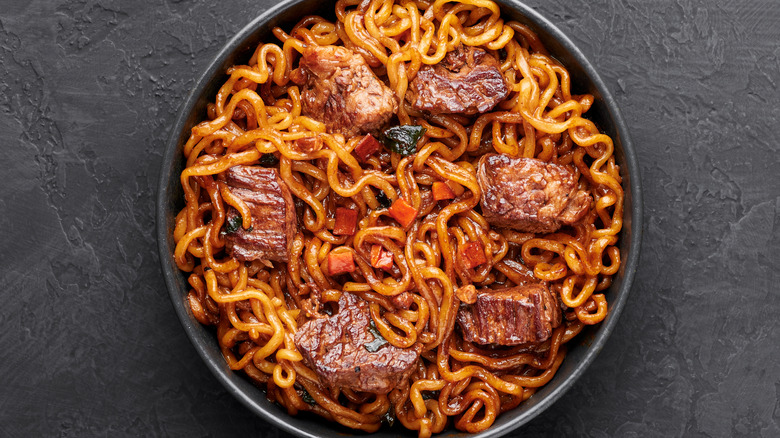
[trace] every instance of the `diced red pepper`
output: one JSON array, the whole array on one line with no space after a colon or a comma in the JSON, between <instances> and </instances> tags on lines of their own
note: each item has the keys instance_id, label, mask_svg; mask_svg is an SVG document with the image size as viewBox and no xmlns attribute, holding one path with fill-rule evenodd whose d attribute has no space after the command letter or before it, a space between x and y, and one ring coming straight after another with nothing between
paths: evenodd
<instances>
[{"instance_id":1,"label":"diced red pepper","mask_svg":"<svg viewBox=\"0 0 780 438\"><path fill-rule=\"evenodd\" d=\"M336 209L335 224L333 230L333 234L338 235L352 235L356 232L358 211L353 209L340 207Z\"/></svg>"},{"instance_id":2,"label":"diced red pepper","mask_svg":"<svg viewBox=\"0 0 780 438\"><path fill-rule=\"evenodd\" d=\"M461 247L461 256L465 266L468 270L488 262L481 243L471 241Z\"/></svg>"},{"instance_id":3,"label":"diced red pepper","mask_svg":"<svg viewBox=\"0 0 780 438\"><path fill-rule=\"evenodd\" d=\"M454 199L456 196L452 189L444 182L437 181L433 183L432 188L432 195L434 200L436 201Z\"/></svg>"},{"instance_id":4,"label":"diced red pepper","mask_svg":"<svg viewBox=\"0 0 780 438\"><path fill-rule=\"evenodd\" d=\"M352 252L348 251L341 251L339 252L330 252L328 255L328 271L331 276L333 276L344 273L349 273L354 272L356 267L354 263Z\"/></svg>"},{"instance_id":5,"label":"diced red pepper","mask_svg":"<svg viewBox=\"0 0 780 438\"><path fill-rule=\"evenodd\" d=\"M355 154L360 161L365 161L382 146L371 134L367 134L354 149Z\"/></svg>"},{"instance_id":6,"label":"diced red pepper","mask_svg":"<svg viewBox=\"0 0 780 438\"><path fill-rule=\"evenodd\" d=\"M402 227L406 228L414 221L417 215L417 210L410 205L402 198L399 198L389 207L388 212Z\"/></svg>"},{"instance_id":7,"label":"diced red pepper","mask_svg":"<svg viewBox=\"0 0 780 438\"><path fill-rule=\"evenodd\" d=\"M371 265L375 268L386 270L392 269L393 264L393 257L391 252L385 249L380 245L373 245L371 249Z\"/></svg>"}]
</instances>

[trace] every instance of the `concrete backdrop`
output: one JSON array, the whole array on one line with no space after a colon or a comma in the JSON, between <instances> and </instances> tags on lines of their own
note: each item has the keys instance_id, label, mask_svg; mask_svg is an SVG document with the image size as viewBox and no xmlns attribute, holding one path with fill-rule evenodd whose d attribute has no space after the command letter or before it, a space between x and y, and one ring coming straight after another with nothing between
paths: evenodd
<instances>
[{"instance_id":1,"label":"concrete backdrop","mask_svg":"<svg viewBox=\"0 0 780 438\"><path fill-rule=\"evenodd\" d=\"M175 316L161 275L155 236L154 201L162 151L178 108L196 79L227 39L274 1L0 0L0 331L0 437L51 436L288 436L257 418L225 392L201 362ZM780 436L780 273L780 127L780 3L766 0L560 0L555 2L528 0L529 4L557 25L584 51L614 94L628 123L641 164L646 226L641 263L630 298L615 333L583 378L548 411L511 436L689 436L693 437Z\"/></svg>"}]
</instances>

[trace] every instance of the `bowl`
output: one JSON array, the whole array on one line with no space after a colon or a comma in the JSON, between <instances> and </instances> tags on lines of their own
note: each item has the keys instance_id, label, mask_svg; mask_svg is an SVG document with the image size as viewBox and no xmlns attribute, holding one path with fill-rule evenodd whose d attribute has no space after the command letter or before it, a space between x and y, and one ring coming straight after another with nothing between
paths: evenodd
<instances>
[{"instance_id":1,"label":"bowl","mask_svg":"<svg viewBox=\"0 0 780 438\"><path fill-rule=\"evenodd\" d=\"M277 25L287 30L304 15L318 13L327 16L334 14L320 9L332 7L329 1L288 0L280 2L257 17L233 37L218 54L198 80L196 85L181 107L167 143L162 165L157 198L157 220L158 242L163 273L175 311L186 333L207 367L221 384L248 409L273 425L296 436L313 437L340 437L352 435L352 431L315 416L289 416L284 410L267 399L265 393L241 374L230 370L222 356L213 330L198 323L191 313L186 297L190 288L183 273L179 271L172 257L175 246L172 235L175 215L183 207L183 193L178 179L184 164L182 145L186 143L191 128L204 117L206 106L224 80L226 68L237 63L246 63L259 42L274 40L270 30ZM540 414L562 396L586 370L606 343L625 305L638 262L642 230L642 214L639 169L626 126L614 99L590 62L563 32L540 14L521 2L506 0L499 1L504 15L531 27L538 35L552 56L569 69L572 79L572 91L576 93L591 93L596 99L587 116L614 140L616 158L621 170L625 192L624 222L619 245L623 264L606 294L610 312L606 320L597 326L591 326L568 344L569 352L553 380L517 408L499 416L491 428L471 436L450 428L438 436L499 437L521 426ZM391 429L382 429L370 436L377 438L398 436L398 427ZM353 435L366 435L355 431ZM410 430L408 436L416 436Z\"/></svg>"}]
</instances>

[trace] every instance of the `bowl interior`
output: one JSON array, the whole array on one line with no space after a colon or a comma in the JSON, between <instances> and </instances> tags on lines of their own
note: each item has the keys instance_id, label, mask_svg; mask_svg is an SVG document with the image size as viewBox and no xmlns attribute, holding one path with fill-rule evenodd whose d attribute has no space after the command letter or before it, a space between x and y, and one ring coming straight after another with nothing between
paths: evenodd
<instances>
[{"instance_id":1,"label":"bowl interior","mask_svg":"<svg viewBox=\"0 0 780 438\"><path fill-rule=\"evenodd\" d=\"M172 256L175 246L172 236L175 216L183 206L183 195L179 177L184 165L182 145L186 143L191 128L205 117L207 103L213 99L219 87L226 79L225 72L230 65L247 62L259 42L276 40L270 32L277 25L287 30L305 15L318 14L333 19L332 5L328 2L301 0L287 0L262 13L228 42L200 78L187 100L183 103L167 144L162 166L158 192L157 209L158 242L164 276L176 312L188 336L207 366L226 389L252 411L260 415L268 422L297 436L330 437L353 435L352 431L312 415L290 416L278 406L268 401L264 393L241 374L229 370L220 352L214 331L199 324L192 315L186 300L189 289L185 274L178 270ZM557 400L582 374L600 351L616 323L627 298L637 265L641 235L641 206L638 165L625 125L613 98L593 67L562 31L529 7L517 1L500 1L504 15L529 26L537 33L545 46L571 73L573 93L592 93L596 99L587 116L614 140L616 158L621 170L625 193L624 223L619 244L623 263L610 288L606 293L610 314L601 325L588 328L569 344L569 352L553 380L516 409L501 415L487 431L474 435L448 430L439 436L497 437L525 424ZM384 437L415 434L397 426L392 429L383 429L371 436Z\"/></svg>"}]
</instances>

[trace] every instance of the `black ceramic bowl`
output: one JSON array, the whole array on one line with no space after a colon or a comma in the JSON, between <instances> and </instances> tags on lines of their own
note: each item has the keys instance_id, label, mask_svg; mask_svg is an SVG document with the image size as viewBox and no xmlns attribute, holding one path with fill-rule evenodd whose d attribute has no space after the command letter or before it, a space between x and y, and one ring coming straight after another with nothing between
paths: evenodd
<instances>
[{"instance_id":1,"label":"black ceramic bowl","mask_svg":"<svg viewBox=\"0 0 780 438\"><path fill-rule=\"evenodd\" d=\"M268 401L265 394L241 374L229 370L220 352L214 331L199 324L192 315L186 300L189 289L185 275L177 269L172 256L175 246L172 236L175 215L183 207L183 196L179 178L183 166L182 145L186 142L192 127L204 118L206 106L226 78L225 71L230 65L246 63L259 42L275 41L270 30L277 25L287 30L303 16L312 13L328 16L333 15L331 2L300 0L286 0L261 14L229 41L202 75L181 109L168 141L162 165L158 194L157 213L158 240L163 272L176 313L190 339L207 366L226 389L251 410L270 423L297 436L316 437L343 437L353 433L338 425L313 416L290 416L278 406ZM585 371L605 344L616 324L627 299L638 261L642 227L639 169L627 130L614 99L592 65L564 33L531 8L517 1L499 1L505 16L530 26L539 36L546 47L571 73L573 93L590 93L597 98L587 116L614 140L616 157L621 169L625 191L625 216L619 244L623 264L606 294L609 305L609 316L602 324L587 329L569 344L569 353L552 381L519 407L500 416L491 428L472 437L499 437L525 424L559 399ZM402 431L397 426L391 430L383 429L371 437L416 436L413 432ZM467 435L454 430L447 430L440 437L463 436Z\"/></svg>"}]
</instances>

